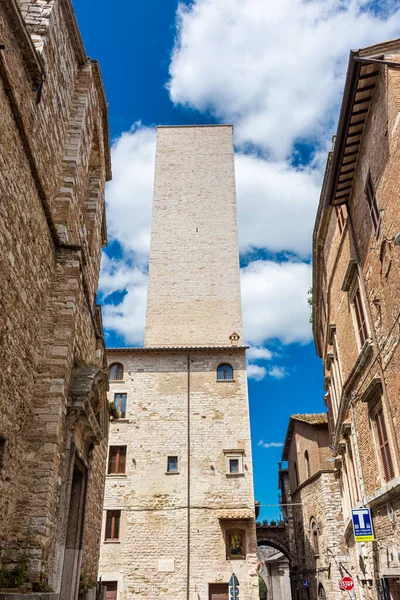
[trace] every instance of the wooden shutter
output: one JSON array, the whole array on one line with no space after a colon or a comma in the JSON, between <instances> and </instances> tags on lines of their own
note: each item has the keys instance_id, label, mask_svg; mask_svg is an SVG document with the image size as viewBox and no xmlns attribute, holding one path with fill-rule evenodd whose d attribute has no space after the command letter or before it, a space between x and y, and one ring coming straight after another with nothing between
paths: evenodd
<instances>
[{"instance_id":1,"label":"wooden shutter","mask_svg":"<svg viewBox=\"0 0 400 600\"><path fill-rule=\"evenodd\" d=\"M360 344L362 347L368 336L368 333L365 315L361 297L360 290L358 287L355 293L353 300L356 318L359 337L360 340Z\"/></svg>"},{"instance_id":2,"label":"wooden shutter","mask_svg":"<svg viewBox=\"0 0 400 600\"><path fill-rule=\"evenodd\" d=\"M119 459L117 469L118 467L118 474L125 474L126 470L126 446L122 446L120 447L119 448Z\"/></svg>"},{"instance_id":3,"label":"wooden shutter","mask_svg":"<svg viewBox=\"0 0 400 600\"><path fill-rule=\"evenodd\" d=\"M380 212L378 208L375 191L372 179L370 172L369 171L367 179L365 190L366 198L368 203L375 234L377 238L378 237L380 226Z\"/></svg>"},{"instance_id":4,"label":"wooden shutter","mask_svg":"<svg viewBox=\"0 0 400 600\"><path fill-rule=\"evenodd\" d=\"M382 405L377 410L375 414L375 419L380 449L385 480L387 482L394 478L394 470L386 427Z\"/></svg>"},{"instance_id":5,"label":"wooden shutter","mask_svg":"<svg viewBox=\"0 0 400 600\"><path fill-rule=\"evenodd\" d=\"M120 510L109 510L106 514L105 540L118 540L119 538Z\"/></svg>"},{"instance_id":6,"label":"wooden shutter","mask_svg":"<svg viewBox=\"0 0 400 600\"><path fill-rule=\"evenodd\" d=\"M109 452L108 474L116 474L117 464L117 447L113 446L111 446Z\"/></svg>"},{"instance_id":7,"label":"wooden shutter","mask_svg":"<svg viewBox=\"0 0 400 600\"><path fill-rule=\"evenodd\" d=\"M335 422L333 412L331 396L330 391L326 396L326 403L328 410L328 426L331 442L333 442L335 433Z\"/></svg>"}]
</instances>

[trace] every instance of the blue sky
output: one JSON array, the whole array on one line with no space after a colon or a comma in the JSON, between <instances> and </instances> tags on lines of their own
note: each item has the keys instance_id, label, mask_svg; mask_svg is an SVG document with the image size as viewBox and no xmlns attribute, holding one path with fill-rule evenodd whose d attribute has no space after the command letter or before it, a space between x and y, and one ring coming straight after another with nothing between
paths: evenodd
<instances>
[{"instance_id":1,"label":"blue sky","mask_svg":"<svg viewBox=\"0 0 400 600\"><path fill-rule=\"evenodd\" d=\"M103 261L100 292L108 345L141 345L145 312L147 267L155 141L154 126L158 124L195 124L231 122L235 125L236 168L245 340L251 345L249 390L256 498L263 504L277 504L277 465L283 448L269 445L283 443L290 413L324 411L322 369L311 339L307 291L312 282L310 261L312 229L326 156L336 124L349 50L400 36L399 2L358 0L281 0L277 4L258 0L198 0L178 4L177 0L119 0L111 6L107 0L73 0L87 54L100 61L109 108L110 133L113 144L113 180L107 191L109 245ZM270 519L279 515L277 506L264 506L260 517Z\"/></svg>"}]
</instances>

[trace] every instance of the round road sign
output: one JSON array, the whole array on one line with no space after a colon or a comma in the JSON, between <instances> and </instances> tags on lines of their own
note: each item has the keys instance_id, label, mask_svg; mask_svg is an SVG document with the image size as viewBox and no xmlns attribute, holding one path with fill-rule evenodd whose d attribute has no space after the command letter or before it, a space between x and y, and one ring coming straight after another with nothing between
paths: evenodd
<instances>
[{"instance_id":1,"label":"round road sign","mask_svg":"<svg viewBox=\"0 0 400 600\"><path fill-rule=\"evenodd\" d=\"M341 590L345 591L349 591L353 590L354 586L354 582L352 578L348 576L346 576L339 582L339 586Z\"/></svg>"}]
</instances>

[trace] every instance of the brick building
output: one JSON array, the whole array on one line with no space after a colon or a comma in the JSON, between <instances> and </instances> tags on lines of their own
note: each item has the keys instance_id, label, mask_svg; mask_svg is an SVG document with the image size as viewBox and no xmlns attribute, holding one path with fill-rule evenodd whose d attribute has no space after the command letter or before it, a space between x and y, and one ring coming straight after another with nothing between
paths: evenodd
<instances>
[{"instance_id":1,"label":"brick building","mask_svg":"<svg viewBox=\"0 0 400 600\"><path fill-rule=\"evenodd\" d=\"M33 590L53 590L63 600L76 598L81 572L88 588L96 583L108 430L107 377L101 315L96 299L101 250L106 242L104 188L111 175L106 103L98 64L86 57L70 0L0 0L0 145L0 464L0 561L2 582L7 586L11 576L5 573L16 569L33 584Z\"/></svg>"},{"instance_id":2,"label":"brick building","mask_svg":"<svg viewBox=\"0 0 400 600\"><path fill-rule=\"evenodd\" d=\"M400 596L400 474L399 466L400 386L399 320L400 316L400 251L398 234L400 230L399 192L400 130L400 39L351 52L338 129L328 160L314 232L313 251L313 331L318 354L323 359L332 446L340 478L343 503L345 542L350 552L360 586L359 597L398 600ZM375 541L355 544L351 518L351 508L368 506L372 511Z\"/></svg>"},{"instance_id":3,"label":"brick building","mask_svg":"<svg viewBox=\"0 0 400 600\"><path fill-rule=\"evenodd\" d=\"M227 126L158 127L145 344L143 348L108 349L107 353L110 370L110 398L121 416L111 423L100 567L100 573L108 598L136 600L148 598L172 600L228 600L228 583L234 571L238 579L241 600L258 600L257 549L247 388L245 345L241 345L241 312L232 126Z\"/></svg>"},{"instance_id":4,"label":"brick building","mask_svg":"<svg viewBox=\"0 0 400 600\"><path fill-rule=\"evenodd\" d=\"M339 600L343 597L338 583L349 571L349 557L343 541L343 521L339 483L335 476L335 464L330 460L331 456L327 416L323 414L297 414L291 415L284 445L282 460L288 462L288 469L281 469L279 477L283 515L287 525L290 553L290 563L293 600Z\"/></svg>"}]
</instances>

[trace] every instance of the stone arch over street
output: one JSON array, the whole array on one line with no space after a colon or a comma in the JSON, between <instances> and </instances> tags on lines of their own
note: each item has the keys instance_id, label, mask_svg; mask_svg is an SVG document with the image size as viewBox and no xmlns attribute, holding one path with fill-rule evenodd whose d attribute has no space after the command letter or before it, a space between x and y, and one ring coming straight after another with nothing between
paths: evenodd
<instances>
[{"instance_id":1,"label":"stone arch over street","mask_svg":"<svg viewBox=\"0 0 400 600\"><path fill-rule=\"evenodd\" d=\"M266 525L259 525L257 528L257 546L268 545L280 551L289 559L290 559L288 532L285 525L270 526Z\"/></svg>"}]
</instances>

